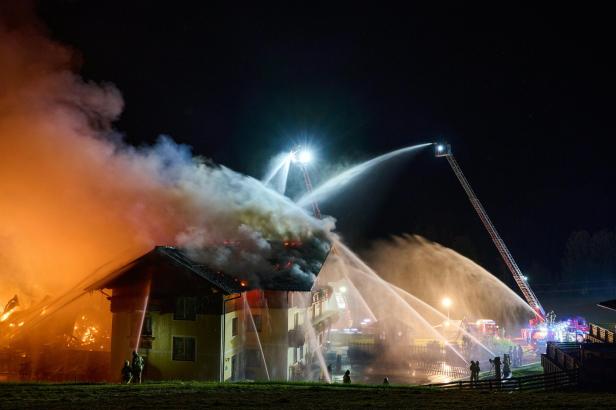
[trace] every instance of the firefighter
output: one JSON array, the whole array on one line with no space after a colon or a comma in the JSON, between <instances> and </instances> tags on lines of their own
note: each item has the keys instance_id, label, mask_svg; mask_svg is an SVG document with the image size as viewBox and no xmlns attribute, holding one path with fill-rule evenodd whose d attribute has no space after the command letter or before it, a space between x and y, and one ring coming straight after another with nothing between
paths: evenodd
<instances>
[{"instance_id":1,"label":"firefighter","mask_svg":"<svg viewBox=\"0 0 616 410\"><path fill-rule=\"evenodd\" d=\"M470 380L472 384L475 380L475 373L476 365L474 361L471 361L470 368L469 366L470 372Z\"/></svg>"},{"instance_id":2,"label":"firefighter","mask_svg":"<svg viewBox=\"0 0 616 410\"><path fill-rule=\"evenodd\" d=\"M495 380L500 380L501 378L501 361L499 356L498 356L493 359L494 370L494 375Z\"/></svg>"},{"instance_id":3,"label":"firefighter","mask_svg":"<svg viewBox=\"0 0 616 410\"><path fill-rule=\"evenodd\" d=\"M121 371L122 375L122 383L125 384L129 384L132 380L132 368L129 360L126 360L124 366Z\"/></svg>"},{"instance_id":4,"label":"firefighter","mask_svg":"<svg viewBox=\"0 0 616 410\"><path fill-rule=\"evenodd\" d=\"M509 355L508 354L504 354L503 373L503 377L508 379L511 374L510 366L511 364L511 359Z\"/></svg>"},{"instance_id":5,"label":"firefighter","mask_svg":"<svg viewBox=\"0 0 616 410\"><path fill-rule=\"evenodd\" d=\"M475 364L475 382L478 382L479 380L479 374L481 369L480 368L479 361L476 361Z\"/></svg>"},{"instance_id":6,"label":"firefighter","mask_svg":"<svg viewBox=\"0 0 616 410\"><path fill-rule=\"evenodd\" d=\"M523 349L521 345L518 345L518 365L521 366L523 365L523 353L524 355Z\"/></svg>"},{"instance_id":7,"label":"firefighter","mask_svg":"<svg viewBox=\"0 0 616 410\"><path fill-rule=\"evenodd\" d=\"M138 351L133 351L132 366L132 375L135 382L140 383L142 382L142 373L144 366L144 362L143 357L140 356L137 352Z\"/></svg>"},{"instance_id":8,"label":"firefighter","mask_svg":"<svg viewBox=\"0 0 616 410\"><path fill-rule=\"evenodd\" d=\"M351 382L350 374L350 370L346 370L346 371L343 376L343 383L346 384L350 384Z\"/></svg>"},{"instance_id":9,"label":"firefighter","mask_svg":"<svg viewBox=\"0 0 616 410\"><path fill-rule=\"evenodd\" d=\"M385 386L389 386L390 382L389 384L389 381L388 377L384 377L383 384Z\"/></svg>"}]
</instances>

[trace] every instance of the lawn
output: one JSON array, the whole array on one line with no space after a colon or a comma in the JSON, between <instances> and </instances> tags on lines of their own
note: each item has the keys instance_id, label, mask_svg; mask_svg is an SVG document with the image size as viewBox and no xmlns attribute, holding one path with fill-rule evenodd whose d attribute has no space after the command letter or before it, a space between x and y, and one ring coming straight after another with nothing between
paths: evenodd
<instances>
[{"instance_id":1,"label":"lawn","mask_svg":"<svg viewBox=\"0 0 616 410\"><path fill-rule=\"evenodd\" d=\"M315 410L325 408L445 408L449 409L468 408L569 408L603 408L616 401L616 394L600 394L565 392L530 393L525 392L512 394L448 391L439 391L418 387L396 386L385 387L377 386L276 383L227 383L223 384L202 382L163 382L138 385L98 384L50 384L38 383L26 384L8 383L0 384L0 409L32 408L47 409L60 409L75 408L92 410L110 408L145 409L211 408L301 408Z\"/></svg>"},{"instance_id":2,"label":"lawn","mask_svg":"<svg viewBox=\"0 0 616 410\"><path fill-rule=\"evenodd\" d=\"M512 368L512 377L519 377L543 374L543 368L540 362L536 363L525 365L518 368Z\"/></svg>"},{"instance_id":3,"label":"lawn","mask_svg":"<svg viewBox=\"0 0 616 410\"><path fill-rule=\"evenodd\" d=\"M543 374L543 368L540 362L529 364L520 367L511 369L512 373L512 377L516 377L531 376L536 375ZM481 372L479 376L480 380L485 380L493 378L492 370L486 370Z\"/></svg>"}]
</instances>

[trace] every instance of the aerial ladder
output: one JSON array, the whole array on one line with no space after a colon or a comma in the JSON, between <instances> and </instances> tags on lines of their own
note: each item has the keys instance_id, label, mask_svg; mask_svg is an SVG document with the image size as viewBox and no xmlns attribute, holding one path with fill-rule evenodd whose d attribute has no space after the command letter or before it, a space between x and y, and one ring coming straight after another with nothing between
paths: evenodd
<instances>
[{"instance_id":1,"label":"aerial ladder","mask_svg":"<svg viewBox=\"0 0 616 410\"><path fill-rule=\"evenodd\" d=\"M445 157L464 189L473 207L477 213L496 247L522 293L526 301L534 311L536 315L535 322L542 322L546 320L546 314L537 297L528 284L526 277L524 276L514 259L473 190L453 155L449 144L439 143L435 143L435 157Z\"/></svg>"}]
</instances>

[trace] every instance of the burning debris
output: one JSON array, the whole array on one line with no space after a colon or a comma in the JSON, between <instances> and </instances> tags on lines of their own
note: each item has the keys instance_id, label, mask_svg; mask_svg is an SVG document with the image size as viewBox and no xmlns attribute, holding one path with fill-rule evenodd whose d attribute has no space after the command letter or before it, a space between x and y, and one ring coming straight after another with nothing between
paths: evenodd
<instances>
[{"instance_id":1,"label":"burning debris","mask_svg":"<svg viewBox=\"0 0 616 410\"><path fill-rule=\"evenodd\" d=\"M9 300L5 306L2 314L0 317L0 322L2 322L6 321L17 308L19 306L19 302L18 297L16 294L12 299Z\"/></svg>"},{"instance_id":2,"label":"burning debris","mask_svg":"<svg viewBox=\"0 0 616 410\"><path fill-rule=\"evenodd\" d=\"M107 326L101 325L100 321L87 314L83 314L77 318L74 325L72 334L68 338L67 347L82 350L94 350L109 351L110 349L111 335L111 329Z\"/></svg>"}]
</instances>

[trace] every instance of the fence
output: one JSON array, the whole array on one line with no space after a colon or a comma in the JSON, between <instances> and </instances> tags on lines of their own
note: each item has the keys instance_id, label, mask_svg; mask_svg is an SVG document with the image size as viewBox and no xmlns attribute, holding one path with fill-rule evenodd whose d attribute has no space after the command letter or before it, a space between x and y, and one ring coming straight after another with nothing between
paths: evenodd
<instances>
[{"instance_id":1,"label":"fence","mask_svg":"<svg viewBox=\"0 0 616 410\"><path fill-rule=\"evenodd\" d=\"M514 377L507 379L499 380L461 381L447 383L431 384L427 385L427 387L446 390L467 390L490 391L503 391L507 392L516 391L528 391L564 389L577 386L578 384L578 370L570 370L566 371L521 377Z\"/></svg>"},{"instance_id":2,"label":"fence","mask_svg":"<svg viewBox=\"0 0 616 410\"><path fill-rule=\"evenodd\" d=\"M580 351L581 345L577 343L570 343L548 342L545 355L541 357L547 356L553 363L561 369L566 370L573 370L579 368L581 349Z\"/></svg>"}]
</instances>

